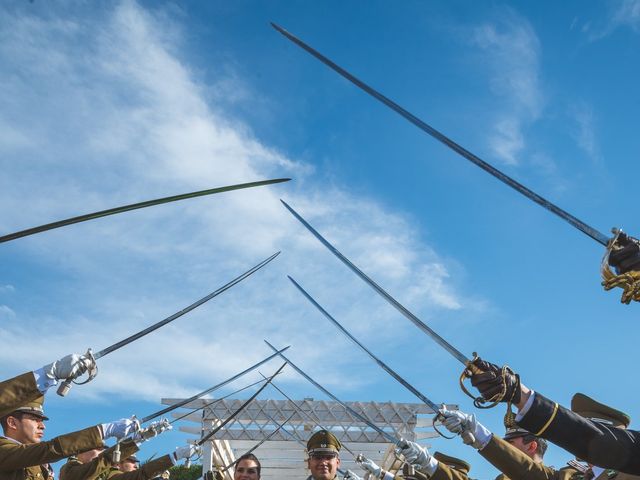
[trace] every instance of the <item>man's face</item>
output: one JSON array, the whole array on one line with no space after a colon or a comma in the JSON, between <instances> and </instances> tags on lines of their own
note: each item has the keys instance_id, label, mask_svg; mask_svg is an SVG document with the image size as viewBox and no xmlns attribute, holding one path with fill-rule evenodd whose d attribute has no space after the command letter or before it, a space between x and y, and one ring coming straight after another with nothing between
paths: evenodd
<instances>
[{"instance_id":1,"label":"man's face","mask_svg":"<svg viewBox=\"0 0 640 480\"><path fill-rule=\"evenodd\" d=\"M257 463L253 460L249 459L244 459L239 462L235 469L234 474L234 480L259 480L258 467Z\"/></svg>"},{"instance_id":2,"label":"man's face","mask_svg":"<svg viewBox=\"0 0 640 480\"><path fill-rule=\"evenodd\" d=\"M528 443L525 443L524 440L525 437L517 437L506 440L506 441L533 459L537 445L532 441Z\"/></svg>"},{"instance_id":3,"label":"man's face","mask_svg":"<svg viewBox=\"0 0 640 480\"><path fill-rule=\"evenodd\" d=\"M40 443L44 433L45 427L44 420L39 416L28 413L21 413L14 417L9 417L7 424L10 426L8 436L24 444L31 444Z\"/></svg>"},{"instance_id":4,"label":"man's face","mask_svg":"<svg viewBox=\"0 0 640 480\"><path fill-rule=\"evenodd\" d=\"M340 460L337 453L316 453L309 456L308 467L314 480L332 480L336 477L338 469L340 465Z\"/></svg>"},{"instance_id":5,"label":"man's face","mask_svg":"<svg viewBox=\"0 0 640 480\"><path fill-rule=\"evenodd\" d=\"M119 470L123 472L129 472L137 470L138 466L137 462L126 459L119 463Z\"/></svg>"}]
</instances>

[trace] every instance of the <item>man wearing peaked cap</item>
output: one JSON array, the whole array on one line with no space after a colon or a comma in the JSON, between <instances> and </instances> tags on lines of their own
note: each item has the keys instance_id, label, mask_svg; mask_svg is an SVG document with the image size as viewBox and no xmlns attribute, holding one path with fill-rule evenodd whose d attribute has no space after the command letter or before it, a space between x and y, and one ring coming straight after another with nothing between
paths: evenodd
<instances>
[{"instance_id":1,"label":"man wearing peaked cap","mask_svg":"<svg viewBox=\"0 0 640 480\"><path fill-rule=\"evenodd\" d=\"M337 475L340 464L339 452L342 446L340 442L334 434L326 430L319 430L310 437L307 443L308 463L308 467L311 473L310 478L317 480L333 480Z\"/></svg>"},{"instance_id":2,"label":"man wearing peaked cap","mask_svg":"<svg viewBox=\"0 0 640 480\"><path fill-rule=\"evenodd\" d=\"M33 401L45 393L51 387L57 385L58 381L63 380L78 373L82 373L91 366L91 360L85 356L76 354L70 354L52 363L30 372L25 373L0 383L0 418Z\"/></svg>"},{"instance_id":3,"label":"man wearing peaked cap","mask_svg":"<svg viewBox=\"0 0 640 480\"><path fill-rule=\"evenodd\" d=\"M45 428L44 422L48 419L44 413L42 405L44 400L43 396L19 406L9 413L0 418L0 422L5 436L0 438L0 480L41 480L51 478L51 473L47 463L60 460L83 451L101 447L105 438L121 438L133 432L136 425L132 420L126 419L94 426L83 430L60 436L48 441L42 441Z\"/></svg>"},{"instance_id":4,"label":"man wearing peaked cap","mask_svg":"<svg viewBox=\"0 0 640 480\"><path fill-rule=\"evenodd\" d=\"M620 426L584 417L568 409L532 390L522 383L519 376L511 370L477 358L472 363L480 372L471 376L471 383L477 388L484 399L511 402L518 410L515 420L519 426L554 443L590 464L634 475L640 475L640 431L626 430L624 421Z\"/></svg>"},{"instance_id":5,"label":"man wearing peaked cap","mask_svg":"<svg viewBox=\"0 0 640 480\"><path fill-rule=\"evenodd\" d=\"M554 469L543 464L543 457L546 450L546 441L521 428L507 427L504 439L492 434L489 430L476 420L475 416L459 411L440 410L440 414L445 417L443 424L449 431L458 434L472 446L477 449L479 453L502 473L495 480L517 480L523 478L531 480L582 480L577 476L578 472L575 468Z\"/></svg>"}]
</instances>

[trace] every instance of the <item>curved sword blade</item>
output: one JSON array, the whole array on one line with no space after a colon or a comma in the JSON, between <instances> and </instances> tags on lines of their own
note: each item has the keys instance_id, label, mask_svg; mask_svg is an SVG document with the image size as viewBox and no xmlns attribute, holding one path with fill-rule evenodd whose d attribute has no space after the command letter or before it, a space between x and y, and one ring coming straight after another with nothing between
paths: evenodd
<instances>
[{"instance_id":1,"label":"curved sword blade","mask_svg":"<svg viewBox=\"0 0 640 480\"><path fill-rule=\"evenodd\" d=\"M192 198L220 193L235 190L261 186L290 181L292 179L286 178L275 179L253 182L220 187L188 193L161 198L113 208L70 218L8 234L0 237L0 243L6 242L57 228L129 211L182 200Z\"/></svg>"},{"instance_id":2,"label":"curved sword blade","mask_svg":"<svg viewBox=\"0 0 640 480\"><path fill-rule=\"evenodd\" d=\"M374 360L377 364L397 381L424 403L432 409L433 413L437 413L440 407L419 391L397 373L390 367L369 350L361 343L334 318L302 287L290 276L288 276L289 279L302 295L313 305L345 335L354 343L358 346Z\"/></svg>"},{"instance_id":3,"label":"curved sword blade","mask_svg":"<svg viewBox=\"0 0 640 480\"><path fill-rule=\"evenodd\" d=\"M470 363L470 359L468 358L423 322L375 282L341 253L318 232L291 207L285 202L281 200L283 204L296 219L301 223L327 248L351 270L369 285L403 315L440 345L458 360L466 366Z\"/></svg>"},{"instance_id":4,"label":"curved sword blade","mask_svg":"<svg viewBox=\"0 0 640 480\"><path fill-rule=\"evenodd\" d=\"M317 416L313 416L308 412L304 410L293 400L280 388L272 380L271 387L275 389L287 399L297 412L305 416L317 426L324 430L330 430L319 422ZM347 451L355 458L356 454L345 444L343 442L342 447ZM267 378L260 372L260 373L266 381ZM303 447L307 447L303 443Z\"/></svg>"},{"instance_id":5,"label":"curved sword blade","mask_svg":"<svg viewBox=\"0 0 640 480\"><path fill-rule=\"evenodd\" d=\"M536 193L483 160L440 132L357 78L311 47L278 25L271 23L272 27L286 37L342 76L425 132L451 149L523 195L564 220L593 239L605 246L608 242L608 237Z\"/></svg>"},{"instance_id":6,"label":"curved sword blade","mask_svg":"<svg viewBox=\"0 0 640 480\"><path fill-rule=\"evenodd\" d=\"M324 393L338 403L353 416L361 421L396 445L402 445L402 440L387 432L365 417L357 412L346 404L309 376L281 353L277 354L302 376ZM266 340L263 340L274 352L278 350Z\"/></svg>"},{"instance_id":7,"label":"curved sword blade","mask_svg":"<svg viewBox=\"0 0 640 480\"><path fill-rule=\"evenodd\" d=\"M196 444L200 446L204 444L205 442L219 431L229 423L250 403L266 388L275 377L283 370L286 365L286 361L271 377L269 377L263 385L246 401L234 412L226 419L220 424L216 426L213 430L202 437ZM282 356L282 353L279 352L276 354Z\"/></svg>"},{"instance_id":8,"label":"curved sword blade","mask_svg":"<svg viewBox=\"0 0 640 480\"><path fill-rule=\"evenodd\" d=\"M277 252L247 271L213 292L190 305L182 310L159 322L98 352L93 357L97 359L114 351L152 332L180 317L222 293L251 275L270 262L281 253Z\"/></svg>"},{"instance_id":9,"label":"curved sword blade","mask_svg":"<svg viewBox=\"0 0 640 480\"><path fill-rule=\"evenodd\" d=\"M216 385L205 390L189 398L176 403L154 413L146 416L140 420L141 424L163 415L171 411L181 407L228 384L254 370L267 362L276 356L279 353L274 353L269 356L239 373ZM237 391L235 393L261 382L262 380ZM283 349L283 351L287 350L290 347L288 346ZM171 423L173 423L181 418L173 420ZM190 414L194 412L189 412L185 416Z\"/></svg>"}]
</instances>

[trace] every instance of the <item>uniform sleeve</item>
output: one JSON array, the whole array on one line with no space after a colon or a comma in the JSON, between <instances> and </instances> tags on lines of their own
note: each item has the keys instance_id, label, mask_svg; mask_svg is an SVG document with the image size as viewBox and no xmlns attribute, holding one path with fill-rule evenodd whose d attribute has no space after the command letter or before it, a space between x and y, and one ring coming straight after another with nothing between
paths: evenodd
<instances>
[{"instance_id":1,"label":"uniform sleeve","mask_svg":"<svg viewBox=\"0 0 640 480\"><path fill-rule=\"evenodd\" d=\"M604 468L613 469L630 474L640 475L640 431L626 430L597 423L583 417L559 405L536 392L533 404L529 410L518 423L522 427L534 434L547 439L581 459L591 464L598 465Z\"/></svg>"},{"instance_id":2,"label":"uniform sleeve","mask_svg":"<svg viewBox=\"0 0 640 480\"><path fill-rule=\"evenodd\" d=\"M116 472L112 475L109 476L109 480L149 480L167 470L173 466L173 463L168 455L165 455L157 459L146 463L136 470L131 472Z\"/></svg>"},{"instance_id":3,"label":"uniform sleeve","mask_svg":"<svg viewBox=\"0 0 640 480\"><path fill-rule=\"evenodd\" d=\"M36 399L42 395L36 384L35 378L32 372L28 372L0 383L0 418L5 416L28 403Z\"/></svg>"},{"instance_id":4,"label":"uniform sleeve","mask_svg":"<svg viewBox=\"0 0 640 480\"><path fill-rule=\"evenodd\" d=\"M112 459L115 446L104 451L97 457L89 462L83 464L77 461L69 461L60 469L60 480L95 480L113 467ZM135 442L129 440L120 444L121 457L126 458L134 454L139 450Z\"/></svg>"},{"instance_id":5,"label":"uniform sleeve","mask_svg":"<svg viewBox=\"0 0 640 480\"><path fill-rule=\"evenodd\" d=\"M559 480L558 472L554 469L535 462L528 456L501 438L494 435L488 444L479 453L495 467L509 478L520 480Z\"/></svg>"},{"instance_id":6,"label":"uniform sleeve","mask_svg":"<svg viewBox=\"0 0 640 480\"><path fill-rule=\"evenodd\" d=\"M57 437L51 440L29 445L24 445L5 439L0 440L0 471L11 471L32 466L58 461L75 454L102 446L102 437L99 428L96 426Z\"/></svg>"},{"instance_id":7,"label":"uniform sleeve","mask_svg":"<svg viewBox=\"0 0 640 480\"><path fill-rule=\"evenodd\" d=\"M430 477L430 480L468 480L468 476L464 473L453 468L452 468L440 461L439 460L438 466L434 474Z\"/></svg>"}]
</instances>

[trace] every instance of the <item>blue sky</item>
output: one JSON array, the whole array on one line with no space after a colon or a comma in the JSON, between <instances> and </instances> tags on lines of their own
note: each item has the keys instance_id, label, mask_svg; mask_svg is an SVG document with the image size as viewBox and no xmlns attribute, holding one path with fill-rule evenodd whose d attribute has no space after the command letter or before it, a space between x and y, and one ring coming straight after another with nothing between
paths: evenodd
<instances>
[{"instance_id":1,"label":"blue sky","mask_svg":"<svg viewBox=\"0 0 640 480\"><path fill-rule=\"evenodd\" d=\"M270 267L167 328L100 360L99 378L62 399L48 395L49 435L135 413L142 416L158 409L160 397L190 396L268 355L263 337L278 345L292 344L289 357L345 400L415 401L307 303L285 279L289 273L353 334L430 398L475 410L456 384L461 366L367 288L301 227L278 203L283 197L352 260L460 350L511 365L530 386L565 404L579 390L639 417L634 355L639 332L638 305L620 306L618 292L603 292L598 282L602 246L480 171L338 76L273 30L268 22L276 22L464 146L606 234L613 225L640 235L634 196L640 147L638 138L640 3L636 1L586 2L222 2L15 2L0 6L0 209L0 231L6 233L94 210L187 191L271 177L291 176L294 182L129 213L4 244L0 250L0 373L5 379L70 352L102 348L190 304L277 250L284 252ZM471 460L475 478L488 478L496 472L461 442L437 439L431 447ZM298 398L322 395L290 371L280 383ZM148 455L183 443L185 436L175 431L143 450ZM502 409L475 412L493 431L501 432ZM552 446L546 462L560 467L571 456Z\"/></svg>"}]
</instances>

